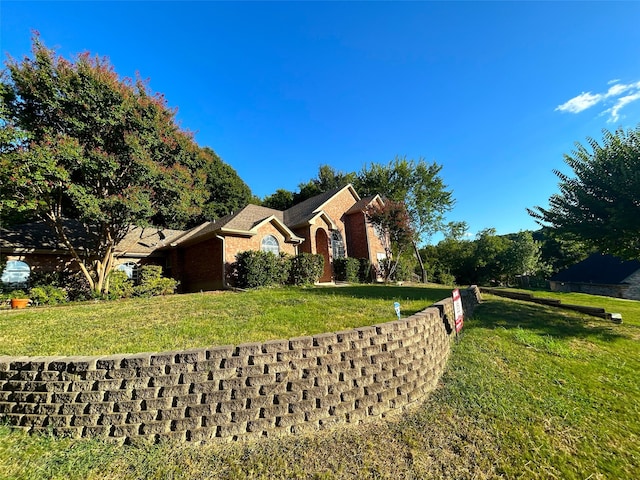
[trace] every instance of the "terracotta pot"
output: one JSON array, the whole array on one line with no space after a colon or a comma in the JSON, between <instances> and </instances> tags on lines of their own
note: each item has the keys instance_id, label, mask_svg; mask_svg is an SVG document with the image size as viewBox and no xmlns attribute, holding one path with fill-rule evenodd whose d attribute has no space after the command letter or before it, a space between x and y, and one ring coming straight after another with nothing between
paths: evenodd
<instances>
[{"instance_id":1,"label":"terracotta pot","mask_svg":"<svg viewBox=\"0 0 640 480\"><path fill-rule=\"evenodd\" d=\"M27 307L30 300L29 299L19 298L13 298L15 299L11 299L11 308L14 309L18 309L25 308Z\"/></svg>"}]
</instances>

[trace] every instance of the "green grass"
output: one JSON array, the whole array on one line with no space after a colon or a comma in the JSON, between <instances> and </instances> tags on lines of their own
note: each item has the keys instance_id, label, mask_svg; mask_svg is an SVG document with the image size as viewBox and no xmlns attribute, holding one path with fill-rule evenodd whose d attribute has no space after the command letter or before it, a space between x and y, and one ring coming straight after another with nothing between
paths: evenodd
<instances>
[{"instance_id":1,"label":"green grass","mask_svg":"<svg viewBox=\"0 0 640 480\"><path fill-rule=\"evenodd\" d=\"M563 294L562 302L601 305L611 301L611 310L623 313L624 323L620 325L573 312L486 295L473 319L467 319L461 341L455 345L442 382L425 403L406 413L360 426L347 426L312 435L260 440L246 444L178 445L173 444L116 446L90 440L53 439L47 436L31 436L0 426L0 478L33 479L86 479L299 478L333 479L352 478L424 479L431 478L640 479L640 303ZM307 289L287 299L300 311L319 294ZM373 302L384 290L364 292ZM337 294L345 304L355 300L347 294Z\"/></svg>"},{"instance_id":2,"label":"green grass","mask_svg":"<svg viewBox=\"0 0 640 480\"><path fill-rule=\"evenodd\" d=\"M263 289L240 293L227 292L205 293L59 306L0 311L0 355L95 355L174 350L280 339L346 329L394 320L396 316L393 306L395 301L401 302L402 316L408 316L449 295L450 289L434 286L429 288L372 285L312 288L285 288Z\"/></svg>"}]
</instances>

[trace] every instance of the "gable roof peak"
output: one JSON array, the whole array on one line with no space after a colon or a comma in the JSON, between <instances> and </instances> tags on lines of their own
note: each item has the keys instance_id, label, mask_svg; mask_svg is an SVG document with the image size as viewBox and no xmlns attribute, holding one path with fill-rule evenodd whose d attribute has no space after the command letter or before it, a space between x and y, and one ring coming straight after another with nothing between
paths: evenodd
<instances>
[{"instance_id":1,"label":"gable roof peak","mask_svg":"<svg viewBox=\"0 0 640 480\"><path fill-rule=\"evenodd\" d=\"M309 221L313 217L322 210L325 205L334 197L346 190L352 194L356 202L360 201L360 197L351 183L341 187L337 187L331 190L321 193L291 207L284 211L284 220L287 225L296 226Z\"/></svg>"}]
</instances>

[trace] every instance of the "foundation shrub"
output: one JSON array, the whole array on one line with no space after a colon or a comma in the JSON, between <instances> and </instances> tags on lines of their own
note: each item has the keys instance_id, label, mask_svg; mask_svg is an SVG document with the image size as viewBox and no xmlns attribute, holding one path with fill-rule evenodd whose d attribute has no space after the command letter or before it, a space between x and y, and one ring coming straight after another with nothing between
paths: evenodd
<instances>
[{"instance_id":1,"label":"foundation shrub","mask_svg":"<svg viewBox=\"0 0 640 480\"><path fill-rule=\"evenodd\" d=\"M30 275L29 282L32 287L56 287L64 290L67 301L81 301L93 298L94 296L85 277L80 272L74 271L70 271L65 269L56 271L35 271Z\"/></svg>"},{"instance_id":2,"label":"foundation shrub","mask_svg":"<svg viewBox=\"0 0 640 480\"><path fill-rule=\"evenodd\" d=\"M109 291L107 297L111 299L126 298L132 297L134 294L134 285L133 281L129 279L125 271L115 270L109 274Z\"/></svg>"},{"instance_id":3,"label":"foundation shrub","mask_svg":"<svg viewBox=\"0 0 640 480\"><path fill-rule=\"evenodd\" d=\"M289 279L289 283L296 285L308 285L317 282L322 274L324 266L324 259L322 255L317 254L301 253L291 258L291 269Z\"/></svg>"},{"instance_id":4,"label":"foundation shrub","mask_svg":"<svg viewBox=\"0 0 640 480\"><path fill-rule=\"evenodd\" d=\"M174 279L162 276L162 267L155 265L145 265L140 268L139 284L134 287L133 290L136 296L147 297L174 294L179 282Z\"/></svg>"},{"instance_id":5,"label":"foundation shrub","mask_svg":"<svg viewBox=\"0 0 640 480\"><path fill-rule=\"evenodd\" d=\"M359 275L360 263L359 259L353 258L347 258L346 257L334 259L333 263L335 271L336 279L340 281L345 281L350 283L354 283L359 281Z\"/></svg>"},{"instance_id":6,"label":"foundation shrub","mask_svg":"<svg viewBox=\"0 0 640 480\"><path fill-rule=\"evenodd\" d=\"M374 268L369 259L365 258L360 258L359 261L358 278L361 283L368 283L372 282L375 278L375 273Z\"/></svg>"},{"instance_id":7,"label":"foundation shrub","mask_svg":"<svg viewBox=\"0 0 640 480\"><path fill-rule=\"evenodd\" d=\"M52 285L42 285L33 287L29 291L28 296L35 305L56 305L68 302L67 292L63 288Z\"/></svg>"},{"instance_id":8,"label":"foundation shrub","mask_svg":"<svg viewBox=\"0 0 640 480\"><path fill-rule=\"evenodd\" d=\"M252 288L264 286L270 286L283 284L288 277L291 266L291 259L284 255L275 255L269 252L255 251L250 251L252 250L238 253L233 268L232 277L236 286L243 288Z\"/></svg>"}]
</instances>

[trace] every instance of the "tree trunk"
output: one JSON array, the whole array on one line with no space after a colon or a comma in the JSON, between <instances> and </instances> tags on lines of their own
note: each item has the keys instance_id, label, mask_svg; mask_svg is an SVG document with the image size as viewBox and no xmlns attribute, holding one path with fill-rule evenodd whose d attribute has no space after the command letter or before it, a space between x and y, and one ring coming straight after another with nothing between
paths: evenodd
<instances>
[{"instance_id":1,"label":"tree trunk","mask_svg":"<svg viewBox=\"0 0 640 480\"><path fill-rule=\"evenodd\" d=\"M415 240L412 241L412 242L415 252L417 258L419 262L421 270L421 277L422 283L427 283L427 276L423 261L419 252L419 250L417 244Z\"/></svg>"}]
</instances>

